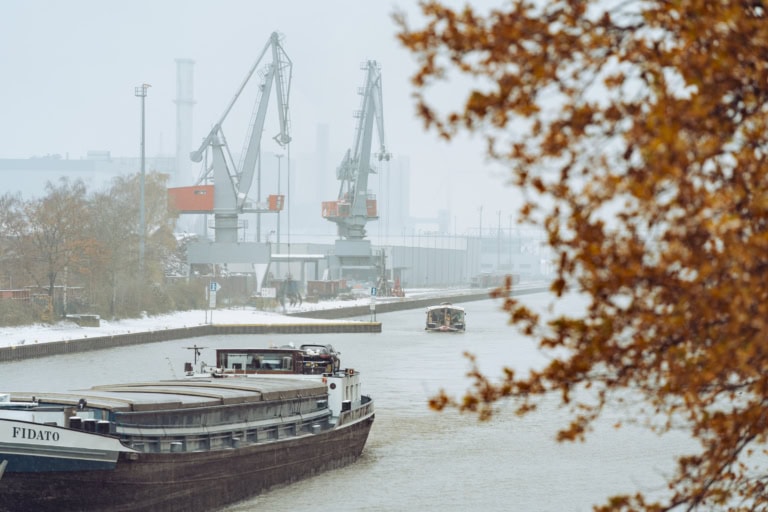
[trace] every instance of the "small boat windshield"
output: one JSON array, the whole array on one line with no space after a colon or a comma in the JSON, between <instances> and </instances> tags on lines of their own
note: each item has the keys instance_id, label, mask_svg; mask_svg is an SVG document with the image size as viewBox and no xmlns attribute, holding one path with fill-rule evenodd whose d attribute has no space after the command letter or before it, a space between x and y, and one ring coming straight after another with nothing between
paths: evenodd
<instances>
[{"instance_id":1,"label":"small boat windshield","mask_svg":"<svg viewBox=\"0 0 768 512\"><path fill-rule=\"evenodd\" d=\"M429 308L427 312L427 323L426 328L433 330L444 330L448 329L455 330L463 330L465 325L465 314L463 309L457 307L446 305L442 305Z\"/></svg>"}]
</instances>

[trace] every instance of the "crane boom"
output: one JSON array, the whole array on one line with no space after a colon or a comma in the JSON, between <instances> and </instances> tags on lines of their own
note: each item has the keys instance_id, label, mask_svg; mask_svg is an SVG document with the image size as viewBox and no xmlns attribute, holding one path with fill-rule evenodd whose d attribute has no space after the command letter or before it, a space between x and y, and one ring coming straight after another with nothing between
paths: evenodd
<instances>
[{"instance_id":1,"label":"crane boom","mask_svg":"<svg viewBox=\"0 0 768 512\"><path fill-rule=\"evenodd\" d=\"M292 65L277 38L277 34L273 33L271 41L273 59L267 70L260 92L261 98L269 98L273 82L277 90L278 113L280 126L280 132L273 138L279 145L284 146L290 142L288 115L288 96L290 89L291 69ZM251 125L247 145L243 152L243 161L241 165L240 182L240 189L241 195L238 200L238 207L242 207L253 180L253 176L260 153L261 146L260 141L267 112L268 100L258 101Z\"/></svg>"},{"instance_id":2,"label":"crane boom","mask_svg":"<svg viewBox=\"0 0 768 512\"><path fill-rule=\"evenodd\" d=\"M323 202L323 217L337 224L339 236L343 239L352 240L362 240L366 235L365 227L367 221L378 219L375 196L368 195L368 175L376 172L371 163L374 119L376 124L379 146L379 150L376 156L379 160L389 160L391 155L386 151L383 117L382 84L380 67L376 61L369 60L362 67L366 72L365 85L358 91L362 98L360 111L356 112L357 122L353 146L346 153L336 171L337 179L341 181L337 200Z\"/></svg>"}]
</instances>

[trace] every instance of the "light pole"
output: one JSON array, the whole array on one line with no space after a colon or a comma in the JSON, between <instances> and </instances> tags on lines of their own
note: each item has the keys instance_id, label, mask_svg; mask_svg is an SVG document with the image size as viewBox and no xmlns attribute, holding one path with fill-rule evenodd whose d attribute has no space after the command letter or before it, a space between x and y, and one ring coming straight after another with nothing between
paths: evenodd
<instances>
[{"instance_id":1,"label":"light pole","mask_svg":"<svg viewBox=\"0 0 768 512\"><path fill-rule=\"evenodd\" d=\"M281 200L278 210L277 215L277 231L276 235L277 241L277 253L280 254L280 244L281 222L281 217L280 213L283 205ZM278 198L281 194L281 160L284 155L282 154L275 154L278 164ZM280 265L278 260L277 265L277 271L278 279L280 276Z\"/></svg>"},{"instance_id":2,"label":"light pole","mask_svg":"<svg viewBox=\"0 0 768 512\"><path fill-rule=\"evenodd\" d=\"M145 100L150 84L145 83L140 86L135 88L135 96L141 98L141 141L140 146L141 150L140 195L140 210L139 227L140 231L139 250L139 267L141 274L143 280L145 245L145 151Z\"/></svg>"},{"instance_id":3,"label":"light pole","mask_svg":"<svg viewBox=\"0 0 768 512\"><path fill-rule=\"evenodd\" d=\"M513 215L510 214L509 217L509 268L512 269L512 223Z\"/></svg>"},{"instance_id":4,"label":"light pole","mask_svg":"<svg viewBox=\"0 0 768 512\"><path fill-rule=\"evenodd\" d=\"M287 245L289 261L289 273L290 275L291 264L290 260L291 254L291 198L290 166L290 150L289 148L286 168L287 178L286 206L287 214Z\"/></svg>"},{"instance_id":5,"label":"light pole","mask_svg":"<svg viewBox=\"0 0 768 512\"><path fill-rule=\"evenodd\" d=\"M497 242L497 258L496 271L499 272L499 268L501 265L501 236L502 232L501 221L501 210L497 210L498 219Z\"/></svg>"},{"instance_id":6,"label":"light pole","mask_svg":"<svg viewBox=\"0 0 768 512\"><path fill-rule=\"evenodd\" d=\"M479 208L479 218L478 241L478 255L479 271L482 271L483 257L483 246L482 233L483 207L482 204Z\"/></svg>"},{"instance_id":7,"label":"light pole","mask_svg":"<svg viewBox=\"0 0 768 512\"><path fill-rule=\"evenodd\" d=\"M257 172L257 203L261 203L262 197L261 176L262 172L262 151L261 142L259 141L259 153ZM256 229L256 242L261 243L261 210L256 213L257 226ZM262 128L262 136L264 131Z\"/></svg>"},{"instance_id":8,"label":"light pole","mask_svg":"<svg viewBox=\"0 0 768 512\"><path fill-rule=\"evenodd\" d=\"M261 146L259 149L259 155L257 171L257 203L261 203L261 164L262 160L261 151ZM256 234L256 242L259 243L261 242L261 212L257 212L256 217L257 221Z\"/></svg>"},{"instance_id":9,"label":"light pole","mask_svg":"<svg viewBox=\"0 0 768 512\"><path fill-rule=\"evenodd\" d=\"M483 208L482 204L479 208L479 238L482 239L482 216Z\"/></svg>"}]
</instances>

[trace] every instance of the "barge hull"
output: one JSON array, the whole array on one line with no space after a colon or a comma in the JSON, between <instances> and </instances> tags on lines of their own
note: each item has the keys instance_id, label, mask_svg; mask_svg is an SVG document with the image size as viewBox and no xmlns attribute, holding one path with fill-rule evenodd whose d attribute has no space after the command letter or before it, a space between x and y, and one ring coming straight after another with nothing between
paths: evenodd
<instances>
[{"instance_id":1,"label":"barge hull","mask_svg":"<svg viewBox=\"0 0 768 512\"><path fill-rule=\"evenodd\" d=\"M150 510L158 512L198 512L210 511L262 493L273 487L290 483L324 471L341 467L355 461L362 452L374 420L372 413L357 421L317 434L311 434L260 444L247 445L236 449L179 453L140 453L135 461L130 459L133 454L122 453L114 470L96 471L32 473L5 473L0 479L0 510L10 512L35 510L43 512L94 511L136 512Z\"/></svg>"}]
</instances>

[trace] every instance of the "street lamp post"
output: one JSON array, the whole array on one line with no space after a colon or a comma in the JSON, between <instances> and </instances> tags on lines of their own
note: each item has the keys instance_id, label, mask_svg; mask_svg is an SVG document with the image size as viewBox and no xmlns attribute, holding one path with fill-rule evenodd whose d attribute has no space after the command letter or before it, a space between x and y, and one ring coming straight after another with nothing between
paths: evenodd
<instances>
[{"instance_id":1,"label":"street lamp post","mask_svg":"<svg viewBox=\"0 0 768 512\"><path fill-rule=\"evenodd\" d=\"M509 217L509 268L512 269L512 245L513 247L512 238L512 223L513 215L510 214Z\"/></svg>"},{"instance_id":2,"label":"street lamp post","mask_svg":"<svg viewBox=\"0 0 768 512\"><path fill-rule=\"evenodd\" d=\"M287 178L286 206L287 214L287 242L288 256L290 261L291 253L291 200L292 198L291 193L290 170L290 149L288 155L286 168ZM291 263L289 260L289 273L290 275Z\"/></svg>"},{"instance_id":3,"label":"street lamp post","mask_svg":"<svg viewBox=\"0 0 768 512\"><path fill-rule=\"evenodd\" d=\"M279 255L280 251L281 215L282 202L281 203L277 213L277 231L276 235L277 247L277 252ZM282 195L281 194L281 160L284 155L282 154L275 154L278 164L278 196ZM277 265L277 274L279 279L280 273L280 264L278 260Z\"/></svg>"},{"instance_id":4,"label":"street lamp post","mask_svg":"<svg viewBox=\"0 0 768 512\"><path fill-rule=\"evenodd\" d=\"M483 257L483 246L482 233L483 227L482 229L483 213L483 208L482 204L479 208L479 216L478 239L478 254L477 254L479 266L479 270L482 271Z\"/></svg>"},{"instance_id":5,"label":"street lamp post","mask_svg":"<svg viewBox=\"0 0 768 512\"><path fill-rule=\"evenodd\" d=\"M257 171L257 204L261 202L261 164L262 160L261 153L261 148L259 148L259 155ZM257 226L256 229L256 242L259 243L261 242L261 213L260 211L256 213ZM258 208L261 209L261 207Z\"/></svg>"},{"instance_id":6,"label":"street lamp post","mask_svg":"<svg viewBox=\"0 0 768 512\"><path fill-rule=\"evenodd\" d=\"M483 208L482 204L479 208L479 225L478 234L479 238L482 238L482 218Z\"/></svg>"},{"instance_id":7,"label":"street lamp post","mask_svg":"<svg viewBox=\"0 0 768 512\"><path fill-rule=\"evenodd\" d=\"M141 163L140 182L140 203L139 228L140 232L139 249L139 268L143 279L145 246L145 234L146 230L145 225L145 100L150 84L145 83L135 88L135 96L141 98L141 141L140 145L141 151L140 159Z\"/></svg>"},{"instance_id":8,"label":"street lamp post","mask_svg":"<svg viewBox=\"0 0 768 512\"><path fill-rule=\"evenodd\" d=\"M497 241L497 256L496 271L499 272L499 268L501 265L501 236L502 232L501 221L501 210L497 211L498 218Z\"/></svg>"}]
</instances>

